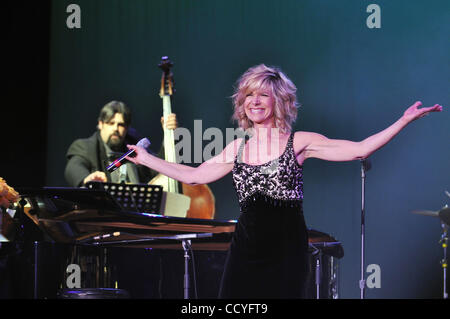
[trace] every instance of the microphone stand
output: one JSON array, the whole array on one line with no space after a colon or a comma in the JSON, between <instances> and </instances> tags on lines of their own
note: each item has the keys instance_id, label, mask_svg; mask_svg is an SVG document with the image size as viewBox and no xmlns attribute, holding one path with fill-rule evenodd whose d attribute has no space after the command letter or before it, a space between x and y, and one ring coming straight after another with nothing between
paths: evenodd
<instances>
[{"instance_id":1,"label":"microphone stand","mask_svg":"<svg viewBox=\"0 0 450 319\"><path fill-rule=\"evenodd\" d=\"M365 299L365 287L366 285L364 277L364 269L365 247L365 179L366 175L365 173L371 169L371 162L367 159L363 159L361 162L361 174L362 184L361 211L361 278L359 282L360 294L360 299Z\"/></svg>"},{"instance_id":2,"label":"microphone stand","mask_svg":"<svg viewBox=\"0 0 450 319\"><path fill-rule=\"evenodd\" d=\"M441 266L443 270L443 299L448 299L447 286L446 287L447 283L446 284L447 278L447 264L448 266L447 260L447 256L448 236L447 237L448 226L443 222L442 221L441 225L443 232L441 238L439 242L441 245L443 249L443 258L441 261Z\"/></svg>"},{"instance_id":3,"label":"microphone stand","mask_svg":"<svg viewBox=\"0 0 450 319\"><path fill-rule=\"evenodd\" d=\"M443 234L442 234L440 243L442 244L443 252L443 258L441 262L441 265L443 269L443 299L448 299L447 286L447 269L448 265L447 258L448 236L447 233L449 226L448 216L447 214L446 222L441 222L441 226L443 230ZM445 193L448 197L450 197L450 193L446 190ZM445 205L444 209L448 209L448 205ZM441 214L441 219L443 219ZM442 215L442 211L441 209L441 213Z\"/></svg>"},{"instance_id":4,"label":"microphone stand","mask_svg":"<svg viewBox=\"0 0 450 319\"><path fill-rule=\"evenodd\" d=\"M316 295L316 299L320 299L320 295L321 275L321 251L319 248L315 247L315 245L310 243L309 246L313 249L312 256L317 255L316 260L315 277Z\"/></svg>"},{"instance_id":5,"label":"microphone stand","mask_svg":"<svg viewBox=\"0 0 450 319\"><path fill-rule=\"evenodd\" d=\"M189 251L191 248L191 240L185 239L182 240L182 245L184 252L185 263L184 267L185 271L184 276L184 299L189 299L190 284L189 275L189 261L190 257L189 255Z\"/></svg>"},{"instance_id":6,"label":"microphone stand","mask_svg":"<svg viewBox=\"0 0 450 319\"><path fill-rule=\"evenodd\" d=\"M441 261L441 266L443 270L443 299L448 299L447 286L447 271L448 263L447 258L448 236L448 229L450 225L450 208L446 204L443 209L442 209L437 213L441 221L442 233L440 243L443 249L443 258ZM450 195L446 190L446 194L450 197Z\"/></svg>"}]
</instances>

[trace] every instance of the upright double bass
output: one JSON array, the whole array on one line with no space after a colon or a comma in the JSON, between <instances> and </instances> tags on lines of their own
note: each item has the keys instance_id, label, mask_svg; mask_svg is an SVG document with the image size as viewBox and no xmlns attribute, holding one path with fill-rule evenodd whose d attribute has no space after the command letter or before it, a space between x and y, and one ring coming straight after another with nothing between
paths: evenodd
<instances>
[{"instance_id":1,"label":"upright double bass","mask_svg":"<svg viewBox=\"0 0 450 319\"><path fill-rule=\"evenodd\" d=\"M167 192L181 193L187 196L191 199L189 208L186 215L187 218L213 219L215 214L215 198L210 188L206 184L196 185L191 185L179 182L162 174L159 174L151 180L149 184L163 186L163 190ZM168 116L172 113L171 100L174 90L173 74L171 71L173 64L165 55L158 66L163 70L161 81L161 86L159 94L162 99L163 109L163 116L166 124ZM164 150L165 160L173 163L177 162L173 129L164 128Z\"/></svg>"}]
</instances>

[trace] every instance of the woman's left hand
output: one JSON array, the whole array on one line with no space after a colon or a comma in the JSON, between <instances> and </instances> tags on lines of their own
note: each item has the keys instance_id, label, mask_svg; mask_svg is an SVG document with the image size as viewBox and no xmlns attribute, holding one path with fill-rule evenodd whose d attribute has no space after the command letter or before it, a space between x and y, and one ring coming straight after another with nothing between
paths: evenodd
<instances>
[{"instance_id":1,"label":"woman's left hand","mask_svg":"<svg viewBox=\"0 0 450 319\"><path fill-rule=\"evenodd\" d=\"M422 101L417 101L404 112L403 117L408 123L409 123L420 118L428 115L432 112L441 112L443 109L442 105L436 104L434 106L428 107L420 108L418 107L422 105Z\"/></svg>"}]
</instances>

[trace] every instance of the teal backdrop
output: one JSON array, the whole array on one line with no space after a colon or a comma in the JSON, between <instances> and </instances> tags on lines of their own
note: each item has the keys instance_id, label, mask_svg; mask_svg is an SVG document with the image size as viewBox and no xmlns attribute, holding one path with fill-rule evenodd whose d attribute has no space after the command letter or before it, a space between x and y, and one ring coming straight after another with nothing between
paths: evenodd
<instances>
[{"instance_id":1,"label":"teal backdrop","mask_svg":"<svg viewBox=\"0 0 450 319\"><path fill-rule=\"evenodd\" d=\"M381 270L381 287L367 289L367 298L440 298L442 293L441 249L439 243L441 228L438 219L411 214L412 210L438 210L450 201L443 191L450 190L450 136L449 97L450 54L449 37L450 4L448 0L413 1L399 0L244 0L132 0L57 0L51 4L46 186L67 186L63 177L66 150L74 139L89 136L95 131L98 112L103 105L112 100L122 100L133 109L133 127L152 140L154 150L158 151L163 134L159 120L162 114L162 103L158 94L161 74L158 64L162 56L168 56L174 62L175 94L171 103L181 126L193 131L195 120L201 120L203 129L214 127L223 130L233 127L231 97L235 82L246 69L260 63L278 66L296 83L301 109L293 129L318 132L330 138L361 140L385 128L397 120L408 106L420 99L426 107L438 103L444 105L444 112L430 115L411 124L386 146L371 156L372 167L366 177L366 265L377 264ZM340 262L339 284L341 298L359 298L360 260L361 169L359 161L339 163L311 159L305 162L304 171L305 196L304 211L308 227L330 234L342 242L346 254ZM237 219L239 210L230 175L210 185L216 199L216 219ZM378 4L381 10L381 28L368 28L366 7L372 3ZM80 5L81 28L68 28L66 21L70 14L66 9L71 2Z\"/></svg>"}]
</instances>

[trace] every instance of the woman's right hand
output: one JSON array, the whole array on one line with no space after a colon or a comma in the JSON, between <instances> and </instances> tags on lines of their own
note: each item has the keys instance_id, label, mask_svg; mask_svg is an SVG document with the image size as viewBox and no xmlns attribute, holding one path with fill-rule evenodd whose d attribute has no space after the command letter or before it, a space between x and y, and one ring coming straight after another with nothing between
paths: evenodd
<instances>
[{"instance_id":1,"label":"woman's right hand","mask_svg":"<svg viewBox=\"0 0 450 319\"><path fill-rule=\"evenodd\" d=\"M144 162L144 158L149 155L147 151L142 147L135 145L127 145L127 148L130 150L134 150L134 152L135 156L131 157L132 156L126 156L125 158L131 162L137 165L142 165Z\"/></svg>"}]
</instances>

